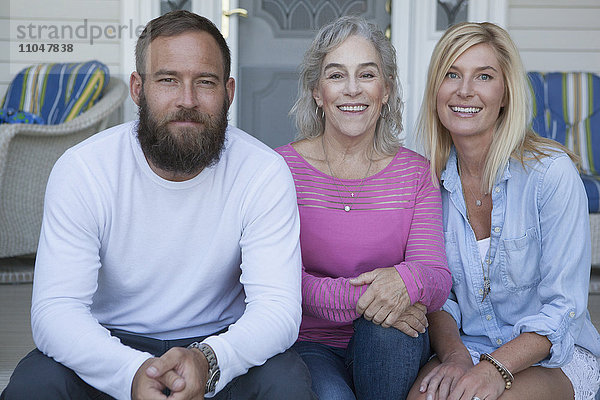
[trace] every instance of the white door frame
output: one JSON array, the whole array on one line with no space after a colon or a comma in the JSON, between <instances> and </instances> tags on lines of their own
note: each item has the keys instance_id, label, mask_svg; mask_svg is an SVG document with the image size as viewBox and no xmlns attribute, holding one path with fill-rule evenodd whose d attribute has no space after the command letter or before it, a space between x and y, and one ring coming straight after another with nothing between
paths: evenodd
<instances>
[{"instance_id":1,"label":"white door frame","mask_svg":"<svg viewBox=\"0 0 600 400\"><path fill-rule=\"evenodd\" d=\"M403 98L405 102L404 115L404 130L409 133L407 147L415 148L411 135L416 121L424 88L429 59L434 46L443 32L435 30L435 14L436 0L392 0L392 13L391 17L392 35L391 40L397 51L399 76L403 89ZM132 20L132 26L144 25L153 18L159 15L159 0L121 0L121 23L128 26ZM505 27L507 16L507 0L470 0L468 16L470 21L490 21ZM211 19L220 29L223 10L222 0L192 0L192 11ZM124 37L122 43L122 69L124 79L128 82L130 73L135 70L134 50L137 35L130 35L130 37ZM237 79L238 73L238 14L230 17L230 34L227 40L232 56L231 76ZM136 119L137 106L129 99L125 104L125 119ZM237 125L238 103L235 98L230 110L230 124ZM229 9L238 8L238 0L229 0Z\"/></svg>"},{"instance_id":2,"label":"white door frame","mask_svg":"<svg viewBox=\"0 0 600 400\"><path fill-rule=\"evenodd\" d=\"M160 5L159 1L153 1L151 2L139 0L121 0L121 25L130 26L140 29L149 21L159 14L159 9ZM135 47L139 32L130 32L130 34L122 36L121 49L121 64L122 78L128 86L129 84L130 76L132 72L136 70L135 65ZM137 107L129 96L123 106L123 117L126 122L137 118Z\"/></svg>"},{"instance_id":3,"label":"white door frame","mask_svg":"<svg viewBox=\"0 0 600 400\"><path fill-rule=\"evenodd\" d=\"M192 10L200 15L204 16L212 21L220 29L223 16L223 11L229 11L223 9L224 0L193 0L192 6ZM238 73L238 57L239 53L238 46L238 27L239 15L232 15L229 19L229 34L226 40L230 49L231 55L231 67L230 76L237 81ZM234 96L234 100L229 109L229 123L234 126L237 126L238 106L237 96ZM227 0L229 3L229 10L233 9L238 7L238 0ZM236 81L236 88L238 87Z\"/></svg>"}]
</instances>

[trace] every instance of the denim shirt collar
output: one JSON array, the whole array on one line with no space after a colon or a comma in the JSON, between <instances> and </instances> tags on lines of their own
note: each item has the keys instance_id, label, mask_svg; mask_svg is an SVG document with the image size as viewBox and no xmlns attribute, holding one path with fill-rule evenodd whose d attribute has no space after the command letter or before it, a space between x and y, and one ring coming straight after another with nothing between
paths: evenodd
<instances>
[{"instance_id":1,"label":"denim shirt collar","mask_svg":"<svg viewBox=\"0 0 600 400\"><path fill-rule=\"evenodd\" d=\"M460 181L460 177L458 173L458 161L455 147L452 145L445 169L442 172L440 179L443 186L448 192L452 193L458 191L462 191L462 186ZM511 158L505 167L503 172L496 183L497 186L511 178L510 167L511 163L515 161Z\"/></svg>"},{"instance_id":2,"label":"denim shirt collar","mask_svg":"<svg viewBox=\"0 0 600 400\"><path fill-rule=\"evenodd\" d=\"M490 233L490 245L487 256L487 262L492 264L495 260L504 221L506 200L506 187L509 179L511 178L510 167L515 160L510 159L493 188L491 195L493 205L491 218L492 230ZM462 183L458 171L458 159L454 145L451 149L445 170L442 172L441 179L443 187L447 192L448 199L453 203L457 211L462 215L464 223L464 229L472 232L463 193ZM475 234L472 233L473 242L471 243L474 255L473 258L474 262L478 263L479 257L476 250ZM446 218L444 218L444 226L446 226ZM446 204L443 209L447 211Z\"/></svg>"}]
</instances>

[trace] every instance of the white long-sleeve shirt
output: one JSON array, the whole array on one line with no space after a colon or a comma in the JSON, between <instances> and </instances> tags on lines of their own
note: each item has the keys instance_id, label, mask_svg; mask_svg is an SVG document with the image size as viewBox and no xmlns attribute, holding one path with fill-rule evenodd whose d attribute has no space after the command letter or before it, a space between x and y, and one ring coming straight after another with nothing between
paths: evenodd
<instances>
[{"instance_id":1,"label":"white long-sleeve shirt","mask_svg":"<svg viewBox=\"0 0 600 400\"><path fill-rule=\"evenodd\" d=\"M263 144L236 128L228 127L225 149L219 162L188 181L174 182L162 179L150 169L137 140L136 123L131 122L104 131L70 149L57 162L48 181L40 243L37 254L33 292L32 325L35 343L42 352L75 371L84 381L116 398L129 399L134 375L143 362L152 356L122 345L107 329L117 329L164 340L209 335L229 326L227 333L205 339L217 354L221 375L215 394L235 377L288 348L296 340L301 317L299 226L294 185L288 168L282 158Z\"/></svg>"}]
</instances>

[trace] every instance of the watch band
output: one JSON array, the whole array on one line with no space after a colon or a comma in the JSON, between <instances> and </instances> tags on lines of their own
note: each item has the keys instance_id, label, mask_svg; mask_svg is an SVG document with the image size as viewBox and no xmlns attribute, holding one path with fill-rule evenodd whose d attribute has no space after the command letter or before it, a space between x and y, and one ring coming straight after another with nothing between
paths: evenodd
<instances>
[{"instance_id":1,"label":"watch band","mask_svg":"<svg viewBox=\"0 0 600 400\"><path fill-rule=\"evenodd\" d=\"M220 370L218 365L218 361L216 355L210 346L204 343L194 342L187 347L189 349L196 348L202 352L206 358L208 362L209 369L208 373L208 377L205 390L205 393L209 393L214 391L220 377Z\"/></svg>"}]
</instances>

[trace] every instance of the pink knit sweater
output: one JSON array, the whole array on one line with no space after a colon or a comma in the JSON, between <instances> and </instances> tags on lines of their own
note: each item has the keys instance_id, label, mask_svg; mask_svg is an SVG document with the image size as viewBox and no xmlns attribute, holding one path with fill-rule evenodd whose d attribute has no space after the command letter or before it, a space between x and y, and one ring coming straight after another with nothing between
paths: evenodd
<instances>
[{"instance_id":1,"label":"pink knit sweater","mask_svg":"<svg viewBox=\"0 0 600 400\"><path fill-rule=\"evenodd\" d=\"M387 167L364 181L360 188L361 180L339 180L321 172L312 166L289 144L276 149L285 159L292 173L296 186L301 225L300 237L304 272L302 281L303 315L299 340L314 341L337 347L346 347L352 335L352 321L360 316L355 310L357 302L368 286L351 286L349 279L376 268L394 266L404 281L412 303L421 302L431 311L439 309L445 302L451 287L451 279L445 256L440 191L432 184L427 159L402 147ZM344 212L344 205L351 205L351 212Z\"/></svg>"}]
</instances>

